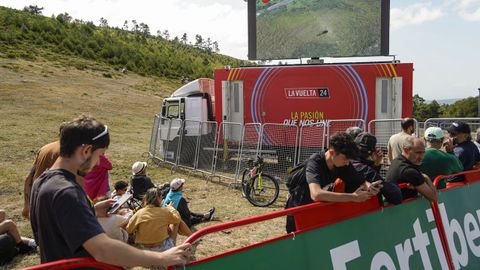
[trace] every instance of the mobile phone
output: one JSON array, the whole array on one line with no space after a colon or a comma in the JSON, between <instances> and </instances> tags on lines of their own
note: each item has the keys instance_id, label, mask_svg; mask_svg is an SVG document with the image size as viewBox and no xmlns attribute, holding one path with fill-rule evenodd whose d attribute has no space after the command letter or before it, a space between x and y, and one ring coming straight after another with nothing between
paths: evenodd
<instances>
[{"instance_id":1,"label":"mobile phone","mask_svg":"<svg viewBox=\"0 0 480 270\"><path fill-rule=\"evenodd\" d=\"M371 182L371 187L378 189L382 188L383 186L382 181L376 181L372 183Z\"/></svg>"},{"instance_id":2,"label":"mobile phone","mask_svg":"<svg viewBox=\"0 0 480 270\"><path fill-rule=\"evenodd\" d=\"M115 214L121 207L123 205L129 200L132 198L132 194L128 193L125 193L108 209L107 214L112 215L110 214Z\"/></svg>"}]
</instances>

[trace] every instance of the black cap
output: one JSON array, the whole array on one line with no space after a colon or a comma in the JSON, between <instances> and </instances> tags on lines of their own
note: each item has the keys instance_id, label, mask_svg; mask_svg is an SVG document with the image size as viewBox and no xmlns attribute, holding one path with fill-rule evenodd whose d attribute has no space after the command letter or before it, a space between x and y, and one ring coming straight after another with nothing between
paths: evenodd
<instances>
[{"instance_id":1,"label":"black cap","mask_svg":"<svg viewBox=\"0 0 480 270\"><path fill-rule=\"evenodd\" d=\"M458 122L453 122L451 126L447 129L448 133L455 135L456 134L461 133L470 134L471 132L470 126L464 122L460 122L460 121Z\"/></svg>"},{"instance_id":2,"label":"black cap","mask_svg":"<svg viewBox=\"0 0 480 270\"><path fill-rule=\"evenodd\" d=\"M375 136L370 133L366 132L362 132L355 138L355 142L359 148L360 150L367 151L367 152L374 151L376 146L377 140Z\"/></svg>"}]
</instances>

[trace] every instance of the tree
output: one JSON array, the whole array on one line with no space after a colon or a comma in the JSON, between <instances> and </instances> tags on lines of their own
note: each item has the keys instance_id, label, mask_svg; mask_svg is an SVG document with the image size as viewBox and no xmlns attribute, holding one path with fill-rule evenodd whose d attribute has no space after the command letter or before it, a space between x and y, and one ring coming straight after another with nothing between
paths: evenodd
<instances>
[{"instance_id":1,"label":"tree","mask_svg":"<svg viewBox=\"0 0 480 270\"><path fill-rule=\"evenodd\" d=\"M184 33L181 38L181 43L186 44L187 44L188 40L188 38L186 33Z\"/></svg>"},{"instance_id":2,"label":"tree","mask_svg":"<svg viewBox=\"0 0 480 270\"><path fill-rule=\"evenodd\" d=\"M217 53L219 52L219 45L217 41L214 41L213 44L213 51Z\"/></svg>"},{"instance_id":3,"label":"tree","mask_svg":"<svg viewBox=\"0 0 480 270\"><path fill-rule=\"evenodd\" d=\"M453 104L446 106L444 110L443 111L443 117L477 117L478 115L478 101L476 97L467 97L469 98L462 99L457 101Z\"/></svg>"},{"instance_id":4,"label":"tree","mask_svg":"<svg viewBox=\"0 0 480 270\"><path fill-rule=\"evenodd\" d=\"M66 24L71 22L72 18L66 11L65 13L61 13L56 16L56 20L63 24Z\"/></svg>"},{"instance_id":5,"label":"tree","mask_svg":"<svg viewBox=\"0 0 480 270\"><path fill-rule=\"evenodd\" d=\"M432 102L427 105L427 113L429 118L436 118L440 117L441 106L439 104L436 100L433 100Z\"/></svg>"},{"instance_id":6,"label":"tree","mask_svg":"<svg viewBox=\"0 0 480 270\"><path fill-rule=\"evenodd\" d=\"M206 42L205 40L205 46L204 46L207 51L211 53L213 49L212 46L212 42L210 38L207 38Z\"/></svg>"},{"instance_id":7,"label":"tree","mask_svg":"<svg viewBox=\"0 0 480 270\"><path fill-rule=\"evenodd\" d=\"M138 25L136 20L132 20L132 26L131 31L135 33L136 34L140 33L139 32L139 25Z\"/></svg>"},{"instance_id":8,"label":"tree","mask_svg":"<svg viewBox=\"0 0 480 270\"><path fill-rule=\"evenodd\" d=\"M203 48L204 42L204 41L201 35L197 34L195 37L195 47L202 48Z\"/></svg>"},{"instance_id":9,"label":"tree","mask_svg":"<svg viewBox=\"0 0 480 270\"><path fill-rule=\"evenodd\" d=\"M34 15L40 15L42 14L42 10L44 9L43 7L39 7L36 5L30 5L27 7L26 5L23 10L24 11L28 12Z\"/></svg>"},{"instance_id":10,"label":"tree","mask_svg":"<svg viewBox=\"0 0 480 270\"><path fill-rule=\"evenodd\" d=\"M171 39L170 38L170 34L168 30L165 30L163 33L163 38L165 38L167 40Z\"/></svg>"},{"instance_id":11,"label":"tree","mask_svg":"<svg viewBox=\"0 0 480 270\"><path fill-rule=\"evenodd\" d=\"M125 20L122 28L123 30L128 31L129 27L128 22L128 20Z\"/></svg>"},{"instance_id":12,"label":"tree","mask_svg":"<svg viewBox=\"0 0 480 270\"><path fill-rule=\"evenodd\" d=\"M142 22L141 24L140 22L140 32L145 36L150 36L150 30L148 25Z\"/></svg>"},{"instance_id":13,"label":"tree","mask_svg":"<svg viewBox=\"0 0 480 270\"><path fill-rule=\"evenodd\" d=\"M424 121L429 118L438 118L441 114L441 107L438 103L438 102L434 100L431 102L427 104L424 98L421 97L417 94L413 96L413 117L417 119L419 121Z\"/></svg>"},{"instance_id":14,"label":"tree","mask_svg":"<svg viewBox=\"0 0 480 270\"><path fill-rule=\"evenodd\" d=\"M101 27L108 28L108 22L105 18L101 17L100 20L100 24L99 26Z\"/></svg>"},{"instance_id":15,"label":"tree","mask_svg":"<svg viewBox=\"0 0 480 270\"><path fill-rule=\"evenodd\" d=\"M413 103L413 117L420 121L425 121L428 117L425 115L426 109L425 99L424 99L417 94L416 93L413 97L412 101Z\"/></svg>"}]
</instances>

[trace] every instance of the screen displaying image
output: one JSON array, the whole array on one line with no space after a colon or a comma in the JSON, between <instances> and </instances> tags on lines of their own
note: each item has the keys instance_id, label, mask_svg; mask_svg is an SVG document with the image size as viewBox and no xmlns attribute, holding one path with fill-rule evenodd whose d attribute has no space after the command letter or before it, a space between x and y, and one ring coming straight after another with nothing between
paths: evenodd
<instances>
[{"instance_id":1,"label":"screen displaying image","mask_svg":"<svg viewBox=\"0 0 480 270\"><path fill-rule=\"evenodd\" d=\"M382 0L256 0L249 3L255 2L255 16L249 15L250 20L255 17L255 36L250 35L250 44L255 46L249 50L249 59L282 59L339 56L368 56L389 54L382 47Z\"/></svg>"}]
</instances>

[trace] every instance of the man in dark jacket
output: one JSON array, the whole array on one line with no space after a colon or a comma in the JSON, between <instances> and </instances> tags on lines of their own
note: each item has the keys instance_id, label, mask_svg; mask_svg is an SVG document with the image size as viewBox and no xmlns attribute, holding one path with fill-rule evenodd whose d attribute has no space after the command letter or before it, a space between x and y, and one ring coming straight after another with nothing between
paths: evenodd
<instances>
[{"instance_id":1,"label":"man in dark jacket","mask_svg":"<svg viewBox=\"0 0 480 270\"><path fill-rule=\"evenodd\" d=\"M136 161L132 166L132 173L133 175L131 181L131 186L133 197L138 200L142 200L144 195L149 188L155 187L155 186L151 180L146 174L147 163L146 162L142 162Z\"/></svg>"},{"instance_id":2,"label":"man in dark jacket","mask_svg":"<svg viewBox=\"0 0 480 270\"><path fill-rule=\"evenodd\" d=\"M466 123L458 121L460 122L454 122L447 130L451 139L449 141L453 146L453 152L460 160L463 166L465 171L474 169L479 167L480 163L480 153L478 149L471 139L471 131L470 126ZM446 147L448 152L452 152L452 147Z\"/></svg>"},{"instance_id":3,"label":"man in dark jacket","mask_svg":"<svg viewBox=\"0 0 480 270\"><path fill-rule=\"evenodd\" d=\"M383 186L380 190L380 192L385 198L387 202L394 204L400 204L402 201L402 196L400 188L396 184L385 182L385 179L380 175L380 171L383 160L383 154L381 150L376 148L377 140L375 136L367 132L362 132L354 139L359 149L359 154L357 158L350 160L356 170L363 178L365 180L372 183L380 180Z\"/></svg>"}]
</instances>

